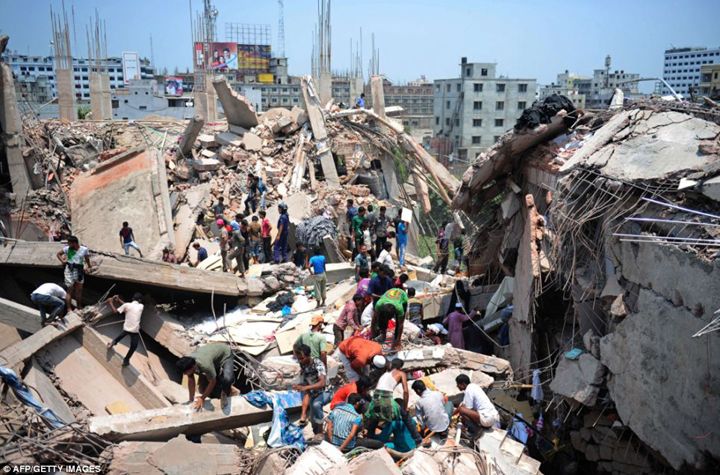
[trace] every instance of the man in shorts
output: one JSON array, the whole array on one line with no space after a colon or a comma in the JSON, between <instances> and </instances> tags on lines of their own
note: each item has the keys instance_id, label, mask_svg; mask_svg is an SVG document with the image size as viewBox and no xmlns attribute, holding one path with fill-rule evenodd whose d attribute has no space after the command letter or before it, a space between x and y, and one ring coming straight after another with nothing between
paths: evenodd
<instances>
[{"instance_id":1,"label":"man in shorts","mask_svg":"<svg viewBox=\"0 0 720 475\"><path fill-rule=\"evenodd\" d=\"M88 271L92 271L92 265L89 259L89 249L85 246L80 246L77 236L68 236L68 245L57 253L57 257L64 266L64 282L67 289L66 300L66 306L68 310L82 307L82 294L85 272L85 263ZM73 297L77 305L73 308L72 303Z\"/></svg>"}]
</instances>

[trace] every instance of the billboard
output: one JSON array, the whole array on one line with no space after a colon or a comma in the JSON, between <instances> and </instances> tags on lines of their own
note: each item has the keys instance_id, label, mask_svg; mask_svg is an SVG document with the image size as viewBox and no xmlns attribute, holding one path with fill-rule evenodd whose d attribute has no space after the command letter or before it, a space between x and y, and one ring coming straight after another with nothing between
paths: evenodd
<instances>
[{"instance_id":1,"label":"billboard","mask_svg":"<svg viewBox=\"0 0 720 475\"><path fill-rule=\"evenodd\" d=\"M203 51L203 43L195 42L195 52L194 56L195 66L200 68L204 65L207 70L222 71L220 72L236 71L238 68L238 52L236 43L222 42L209 43L207 52Z\"/></svg>"},{"instance_id":2,"label":"billboard","mask_svg":"<svg viewBox=\"0 0 720 475\"><path fill-rule=\"evenodd\" d=\"M271 51L271 45L266 45L237 44L239 68L240 71L264 72L269 71L270 67Z\"/></svg>"},{"instance_id":3,"label":"billboard","mask_svg":"<svg viewBox=\"0 0 720 475\"><path fill-rule=\"evenodd\" d=\"M177 97L182 96L184 91L183 82L182 78L178 77L165 77L165 94L169 96L173 96Z\"/></svg>"},{"instance_id":4,"label":"billboard","mask_svg":"<svg viewBox=\"0 0 720 475\"><path fill-rule=\"evenodd\" d=\"M137 52L123 52L122 55L123 77L124 83L128 84L131 79L140 79L141 75L139 55Z\"/></svg>"}]
</instances>

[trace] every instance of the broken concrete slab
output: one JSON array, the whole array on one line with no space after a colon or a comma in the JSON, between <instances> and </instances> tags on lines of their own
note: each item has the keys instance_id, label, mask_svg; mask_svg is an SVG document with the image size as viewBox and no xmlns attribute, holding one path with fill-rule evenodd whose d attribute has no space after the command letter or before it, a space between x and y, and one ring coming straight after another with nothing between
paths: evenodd
<instances>
[{"instance_id":1,"label":"broken concrete slab","mask_svg":"<svg viewBox=\"0 0 720 475\"><path fill-rule=\"evenodd\" d=\"M223 132L215 136L215 139L219 145L230 145L240 147L242 143L242 137L234 133L230 132Z\"/></svg>"},{"instance_id":2,"label":"broken concrete slab","mask_svg":"<svg viewBox=\"0 0 720 475\"><path fill-rule=\"evenodd\" d=\"M70 423L75 422L75 417L65 399L60 393L50 379L45 373L35 358L33 358L28 373L22 380L36 392L41 400L43 405L51 409L63 422Z\"/></svg>"},{"instance_id":3,"label":"broken concrete slab","mask_svg":"<svg viewBox=\"0 0 720 475\"><path fill-rule=\"evenodd\" d=\"M261 150L263 145L263 140L257 135L250 132L246 132L243 136L241 144L245 150L257 152Z\"/></svg>"},{"instance_id":4,"label":"broken concrete slab","mask_svg":"<svg viewBox=\"0 0 720 475\"><path fill-rule=\"evenodd\" d=\"M30 358L38 351L50 343L74 331L83 326L83 321L81 317L74 313L69 313L56 325L48 325L27 338L3 350L0 354L0 361L5 366L12 368Z\"/></svg>"},{"instance_id":5,"label":"broken concrete slab","mask_svg":"<svg viewBox=\"0 0 720 475\"><path fill-rule=\"evenodd\" d=\"M174 243L174 236L167 182L165 162L157 150L133 149L102 163L90 172L82 173L76 177L71 186L70 196L73 230L83 244L97 251L123 252L118 240L117 231L109 232L107 218L111 216L118 221L114 224L119 230L123 221L128 221L133 229L136 243L143 249L146 257L160 260L163 246Z\"/></svg>"},{"instance_id":6,"label":"broken concrete slab","mask_svg":"<svg viewBox=\"0 0 720 475\"><path fill-rule=\"evenodd\" d=\"M250 426L272 420L272 408L258 408L250 404L243 396L229 397L227 407L220 408L220 400L207 400L202 410L198 412L189 405L178 405L162 409L154 409L111 416L94 417L88 420L90 431L111 441L130 440L167 440L180 434L192 435Z\"/></svg>"},{"instance_id":7,"label":"broken concrete slab","mask_svg":"<svg viewBox=\"0 0 720 475\"><path fill-rule=\"evenodd\" d=\"M353 475L376 475L380 474L387 475L402 475L402 473L395 464L395 462L386 450L376 450L363 453L352 459L348 465L347 469L342 472Z\"/></svg>"},{"instance_id":8,"label":"broken concrete slab","mask_svg":"<svg viewBox=\"0 0 720 475\"><path fill-rule=\"evenodd\" d=\"M201 158L192 161L192 165L194 169L200 172L209 171L214 171L220 168L222 164L219 159L213 158Z\"/></svg>"},{"instance_id":9,"label":"broken concrete slab","mask_svg":"<svg viewBox=\"0 0 720 475\"><path fill-rule=\"evenodd\" d=\"M210 134L202 134L198 136L198 140L200 143L201 147L206 148L204 149L210 148L214 148L218 146L218 144L216 141L216 137Z\"/></svg>"},{"instance_id":10,"label":"broken concrete slab","mask_svg":"<svg viewBox=\"0 0 720 475\"><path fill-rule=\"evenodd\" d=\"M571 360L565 357L561 357L555 372L555 376L550 385L551 390L555 393L571 398L587 406L593 406L598 395L605 371L604 367L600 361L588 353L584 353L576 360Z\"/></svg>"},{"instance_id":11,"label":"broken concrete slab","mask_svg":"<svg viewBox=\"0 0 720 475\"><path fill-rule=\"evenodd\" d=\"M286 472L286 475L325 475L328 470L347 467L348 463L343 454L337 447L323 440L319 445L309 447L295 462Z\"/></svg>"},{"instance_id":12,"label":"broken concrete slab","mask_svg":"<svg viewBox=\"0 0 720 475\"><path fill-rule=\"evenodd\" d=\"M200 133L205 122L201 116L195 115L188 123L180 139L178 150L176 156L178 159L191 157L191 152L194 146L195 141Z\"/></svg>"},{"instance_id":13,"label":"broken concrete slab","mask_svg":"<svg viewBox=\"0 0 720 475\"><path fill-rule=\"evenodd\" d=\"M188 336L186 328L178 321L174 317L159 310L153 305L145 305L142 316L141 323L141 330L159 343L174 355L178 357L186 356L193 352L195 348L192 344L192 340Z\"/></svg>"},{"instance_id":14,"label":"broken concrete slab","mask_svg":"<svg viewBox=\"0 0 720 475\"><path fill-rule=\"evenodd\" d=\"M327 183L330 188L338 188L340 184L339 178L332 154L328 142L327 144L328 136L321 104L310 77L303 77L301 81L301 86L309 120L316 143L316 152L321 164L324 176Z\"/></svg>"},{"instance_id":15,"label":"broken concrete slab","mask_svg":"<svg viewBox=\"0 0 720 475\"><path fill-rule=\"evenodd\" d=\"M211 188L209 183L195 186L183 192L183 202L178 208L174 217L175 253L176 258L180 259L184 258L195 233L195 225L197 218L203 211L205 202L208 200Z\"/></svg>"},{"instance_id":16,"label":"broken concrete slab","mask_svg":"<svg viewBox=\"0 0 720 475\"><path fill-rule=\"evenodd\" d=\"M6 299L0 298L0 323L4 324L29 333L34 333L41 329L41 323L39 310L22 305Z\"/></svg>"},{"instance_id":17,"label":"broken concrete slab","mask_svg":"<svg viewBox=\"0 0 720 475\"><path fill-rule=\"evenodd\" d=\"M258 117L252 103L243 96L232 89L225 78L213 80L213 86L217 94L218 99L222 105L228 124L250 129L258 124Z\"/></svg>"}]
</instances>

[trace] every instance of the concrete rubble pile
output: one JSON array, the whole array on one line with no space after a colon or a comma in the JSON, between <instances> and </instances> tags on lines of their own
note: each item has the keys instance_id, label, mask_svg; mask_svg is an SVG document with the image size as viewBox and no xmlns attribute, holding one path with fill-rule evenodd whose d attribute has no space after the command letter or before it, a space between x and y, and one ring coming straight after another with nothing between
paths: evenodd
<instances>
[{"instance_id":1,"label":"concrete rubble pile","mask_svg":"<svg viewBox=\"0 0 720 475\"><path fill-rule=\"evenodd\" d=\"M717 229L720 215L720 110L716 106L645 100L610 111L560 110L544 124L519 124L467 169L452 206L476 220L475 243L469 259L476 272L500 273L511 290L512 313L509 319L509 345L494 350L511 362L517 381L531 382L534 371L546 385L546 404L558 424L560 436L580 453L579 463L589 463L605 473L692 473L715 469L720 458L717 409L720 403L717 378L720 356L709 349L718 342L719 333L702 331L715 317L720 305L720 242Z\"/></svg>"}]
</instances>

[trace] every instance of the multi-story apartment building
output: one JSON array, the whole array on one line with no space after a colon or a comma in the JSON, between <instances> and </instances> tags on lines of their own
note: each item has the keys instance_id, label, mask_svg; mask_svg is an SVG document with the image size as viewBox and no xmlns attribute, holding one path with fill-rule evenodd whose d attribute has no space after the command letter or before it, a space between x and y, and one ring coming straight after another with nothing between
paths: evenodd
<instances>
[{"instance_id":1,"label":"multi-story apartment building","mask_svg":"<svg viewBox=\"0 0 720 475\"><path fill-rule=\"evenodd\" d=\"M434 99L433 88L433 84L423 76L417 80L404 84L396 85L386 79L383 84L384 97L386 106L402 106L403 112L398 118L403 124L412 128L424 128L428 129L432 128L433 106Z\"/></svg>"},{"instance_id":2,"label":"multi-story apartment building","mask_svg":"<svg viewBox=\"0 0 720 475\"><path fill-rule=\"evenodd\" d=\"M496 75L497 63L468 63L467 58L463 57L460 64L460 77L451 79L434 80L433 127L434 135L450 146L443 146L441 153L455 153L459 159L473 159L482 151L493 145L503 133L513 127L516 120L535 99L536 80L511 78Z\"/></svg>"},{"instance_id":3,"label":"multi-story apartment building","mask_svg":"<svg viewBox=\"0 0 720 475\"><path fill-rule=\"evenodd\" d=\"M34 103L43 103L57 96L56 86L54 56L40 56L26 55L15 52L5 52L4 60L11 68L18 84L22 87L19 91L27 94L24 99ZM89 101L90 95L89 77L90 71L90 63L88 59L82 58L73 58L73 75L76 99L80 102ZM122 88L126 85L123 71L124 65L121 57L112 57L101 61L101 67L108 73L111 90ZM139 63L140 76L132 79L153 79L155 72L148 59L140 58ZM46 83L51 95L46 101ZM37 98L27 91L38 91Z\"/></svg>"},{"instance_id":4,"label":"multi-story apartment building","mask_svg":"<svg viewBox=\"0 0 720 475\"><path fill-rule=\"evenodd\" d=\"M714 64L710 65L701 65L701 75L699 93L712 99L720 99L720 64Z\"/></svg>"},{"instance_id":5,"label":"multi-story apartment building","mask_svg":"<svg viewBox=\"0 0 720 475\"><path fill-rule=\"evenodd\" d=\"M709 49L705 47L682 47L665 50L664 55L664 61L663 78L678 94L689 95L691 91L699 87L701 80L701 69L703 65L707 65L720 64L720 48ZM670 91L664 88L663 93L667 95Z\"/></svg>"}]
</instances>

